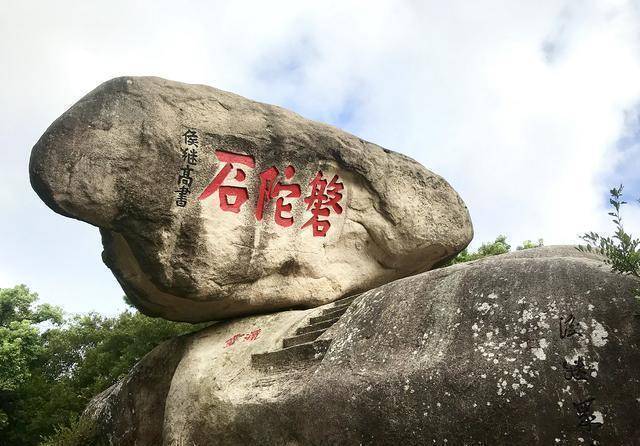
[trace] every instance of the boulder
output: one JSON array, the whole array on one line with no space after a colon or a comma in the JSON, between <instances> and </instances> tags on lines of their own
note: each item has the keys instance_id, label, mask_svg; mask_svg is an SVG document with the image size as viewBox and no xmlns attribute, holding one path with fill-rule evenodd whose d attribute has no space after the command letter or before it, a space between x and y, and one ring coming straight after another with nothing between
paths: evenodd
<instances>
[{"instance_id":1,"label":"boulder","mask_svg":"<svg viewBox=\"0 0 640 446\"><path fill-rule=\"evenodd\" d=\"M94 400L84 415L97 421L101 435L113 445L235 445L258 444L299 445L588 445L640 445L640 323L632 293L638 282L611 272L598 256L580 253L572 247L544 247L421 273L314 310L283 312L218 323L202 331L161 346L144 358L125 379ZM150 399L147 388L157 389Z\"/></svg>"},{"instance_id":2,"label":"boulder","mask_svg":"<svg viewBox=\"0 0 640 446\"><path fill-rule=\"evenodd\" d=\"M38 194L55 212L99 226L102 235L105 261L133 303L145 314L176 320L196 322L289 308L310 308L399 278L422 272L462 250L472 239L472 226L466 206L448 183L415 161L327 125L311 121L279 107L255 102L208 86L185 84L152 77L121 77L106 82L80 100L53 123L33 148L30 164L31 183Z\"/></svg>"}]
</instances>

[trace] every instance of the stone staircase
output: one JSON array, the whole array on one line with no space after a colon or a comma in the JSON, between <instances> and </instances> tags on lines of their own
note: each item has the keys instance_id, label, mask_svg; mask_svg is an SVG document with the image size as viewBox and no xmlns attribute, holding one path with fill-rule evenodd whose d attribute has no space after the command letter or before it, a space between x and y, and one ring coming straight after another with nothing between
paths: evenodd
<instances>
[{"instance_id":1,"label":"stone staircase","mask_svg":"<svg viewBox=\"0 0 640 446\"><path fill-rule=\"evenodd\" d=\"M351 304L360 294L356 294L336 301L328 308L324 309L320 315L309 318L308 324L297 329L294 336L283 339L282 349L252 355L252 367L258 369L268 369L292 366L306 365L312 362L322 360L332 340L328 339L322 340L317 339L327 330L338 321L347 310Z\"/></svg>"}]
</instances>

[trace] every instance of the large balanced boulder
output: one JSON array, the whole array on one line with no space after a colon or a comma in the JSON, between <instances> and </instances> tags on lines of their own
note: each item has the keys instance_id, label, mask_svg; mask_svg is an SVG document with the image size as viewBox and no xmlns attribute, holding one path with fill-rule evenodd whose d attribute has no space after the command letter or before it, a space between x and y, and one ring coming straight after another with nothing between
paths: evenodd
<instances>
[{"instance_id":1,"label":"large balanced boulder","mask_svg":"<svg viewBox=\"0 0 640 446\"><path fill-rule=\"evenodd\" d=\"M550 247L523 251L445 268L402 279L325 307L306 311L289 311L214 324L201 332L162 344L142 360L127 377L92 401L84 416L94 420L102 437L115 445L235 445L258 444L297 445L640 445L640 323L632 292L639 282L613 273L597 256L579 253L572 247Z\"/></svg>"},{"instance_id":2,"label":"large balanced boulder","mask_svg":"<svg viewBox=\"0 0 640 446\"><path fill-rule=\"evenodd\" d=\"M472 239L472 226L465 204L446 181L408 157L385 149L330 126L311 121L279 107L259 103L206 86L184 84L151 77L122 77L106 82L80 100L54 122L33 148L30 165L31 182L38 195L55 211L100 227L104 248L103 257L132 301L146 314L193 322L295 307L308 308L403 277L425 271L463 249Z\"/></svg>"}]
</instances>

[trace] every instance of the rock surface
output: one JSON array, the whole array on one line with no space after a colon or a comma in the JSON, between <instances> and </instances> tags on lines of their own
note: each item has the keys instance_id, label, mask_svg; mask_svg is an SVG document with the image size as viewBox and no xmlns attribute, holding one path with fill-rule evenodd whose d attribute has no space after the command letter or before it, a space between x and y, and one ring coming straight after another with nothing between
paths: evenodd
<instances>
[{"instance_id":1,"label":"rock surface","mask_svg":"<svg viewBox=\"0 0 640 446\"><path fill-rule=\"evenodd\" d=\"M640 435L640 322L631 292L638 282L615 274L595 256L583 254L570 247L545 247L484 259L405 278L361 294L356 300L307 311L290 311L215 324L205 330L159 347L142 360L124 380L91 402L86 414L97 419L105 436L116 445L234 445L257 444L300 445L446 445L639 445ZM282 349L282 340L297 338L322 321L309 319L337 312L331 325L312 342Z\"/></svg>"},{"instance_id":2,"label":"rock surface","mask_svg":"<svg viewBox=\"0 0 640 446\"><path fill-rule=\"evenodd\" d=\"M329 126L314 122L278 107L254 102L236 95L205 86L184 84L151 77L126 77L109 80L87 95L54 122L33 148L30 165L31 184L42 199L55 211L100 227L104 246L103 257L132 301L146 314L194 322L296 307L309 308L425 270L462 250L472 239L472 227L466 206L448 183L413 160Z\"/></svg>"}]
</instances>

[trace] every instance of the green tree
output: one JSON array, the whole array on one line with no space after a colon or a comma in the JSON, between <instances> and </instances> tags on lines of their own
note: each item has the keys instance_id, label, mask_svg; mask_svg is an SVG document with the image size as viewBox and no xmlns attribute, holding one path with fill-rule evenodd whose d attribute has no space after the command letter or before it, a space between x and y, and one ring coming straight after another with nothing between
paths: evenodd
<instances>
[{"instance_id":1,"label":"green tree","mask_svg":"<svg viewBox=\"0 0 640 446\"><path fill-rule=\"evenodd\" d=\"M25 285L19 285L12 288L0 289L0 432L7 427L9 420L8 412L15 406L21 386L32 377L32 369L42 351L42 344L40 340L40 324L48 323L53 324L62 324L62 311L58 308L46 304L37 306L34 305L38 298L37 293L31 293Z\"/></svg>"},{"instance_id":2,"label":"green tree","mask_svg":"<svg viewBox=\"0 0 640 446\"><path fill-rule=\"evenodd\" d=\"M587 232L580 237L587 242L587 246L578 246L578 250L590 252L595 251L605 256L605 262L610 265L613 271L625 275L631 275L640 279L640 239L634 237L625 230L622 222L621 209L627 202L623 200L623 186L621 185L617 188L611 188L609 202L613 209L607 214L612 217L612 221L616 227L613 236L604 236L594 232ZM636 297L640 294L640 290L636 290Z\"/></svg>"},{"instance_id":3,"label":"green tree","mask_svg":"<svg viewBox=\"0 0 640 446\"><path fill-rule=\"evenodd\" d=\"M462 263L478 259L489 256L503 254L509 252L511 247L506 240L506 236L500 234L492 243L483 243L476 252L470 253L466 248L453 259L450 264Z\"/></svg>"},{"instance_id":4,"label":"green tree","mask_svg":"<svg viewBox=\"0 0 640 446\"><path fill-rule=\"evenodd\" d=\"M504 235L499 235L493 242L483 243L478 249L478 250L472 253L466 248L462 251L453 259L444 266L449 266L453 264L462 263L475 260L486 257L503 254L510 252L511 246ZM529 240L525 240L522 245L519 246L515 249L521 250L539 247L543 246L543 239L539 239L537 245Z\"/></svg>"},{"instance_id":5,"label":"green tree","mask_svg":"<svg viewBox=\"0 0 640 446\"><path fill-rule=\"evenodd\" d=\"M55 432L51 435L46 436L40 444L40 446L107 446L107 441L98 430L95 420L84 418L74 418L69 424L56 427Z\"/></svg>"},{"instance_id":6,"label":"green tree","mask_svg":"<svg viewBox=\"0 0 640 446\"><path fill-rule=\"evenodd\" d=\"M0 351L0 370L9 390L2 393L0 408L5 416L5 422L0 431L3 446L25 446L36 445L57 430L60 440L50 440L49 444L67 444L69 438L85 438L87 426L78 421L78 417L90 399L113 384L150 350L164 340L202 328L205 324L194 325L147 317L133 310L127 310L115 317L107 317L96 314L79 315L63 319L60 310L47 305L34 307L37 297L22 286L11 289L0 289L0 296L12 296L12 298L0 298L0 317L13 325L0 335L14 341L8 344L4 338L0 338L3 347ZM4 349L5 345L20 345L19 355L15 353L16 347ZM70 424L83 428L82 432L69 428Z\"/></svg>"},{"instance_id":7,"label":"green tree","mask_svg":"<svg viewBox=\"0 0 640 446\"><path fill-rule=\"evenodd\" d=\"M520 245L515 249L517 250L522 250L534 248L541 247L544 245L543 239L541 237L536 244L530 240L526 240Z\"/></svg>"}]
</instances>

